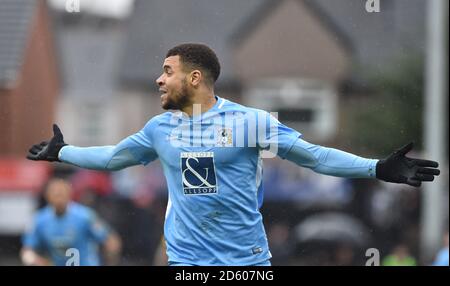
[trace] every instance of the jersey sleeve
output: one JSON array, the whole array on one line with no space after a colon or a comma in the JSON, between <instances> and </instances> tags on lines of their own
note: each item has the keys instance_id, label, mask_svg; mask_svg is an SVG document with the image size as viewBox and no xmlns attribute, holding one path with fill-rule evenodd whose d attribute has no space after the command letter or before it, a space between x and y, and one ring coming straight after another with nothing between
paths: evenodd
<instances>
[{"instance_id":1,"label":"jersey sleeve","mask_svg":"<svg viewBox=\"0 0 450 286\"><path fill-rule=\"evenodd\" d=\"M97 216L97 215L94 211L90 211L88 215L87 228L89 237L99 243L103 243L107 238L109 235L111 231L107 224Z\"/></svg>"},{"instance_id":2,"label":"jersey sleeve","mask_svg":"<svg viewBox=\"0 0 450 286\"><path fill-rule=\"evenodd\" d=\"M257 145L260 149L268 151L284 159L291 148L298 138L302 136L301 133L281 123L279 120L269 113L260 111L257 116Z\"/></svg>"},{"instance_id":3,"label":"jersey sleeve","mask_svg":"<svg viewBox=\"0 0 450 286\"><path fill-rule=\"evenodd\" d=\"M318 173L333 176L351 178L376 178L376 165L379 160L365 158L337 149L325 147L318 145L312 144L301 139L297 139L287 155L287 159L296 164L303 167L309 168Z\"/></svg>"},{"instance_id":4,"label":"jersey sleeve","mask_svg":"<svg viewBox=\"0 0 450 286\"><path fill-rule=\"evenodd\" d=\"M61 148L59 155L59 159L63 162L78 166L84 168L98 170L119 170L131 166L141 164L145 165L156 159L158 157L154 148L153 147L153 132L155 124L155 120L150 120L142 130L124 139L116 145L108 146L80 147L68 145Z\"/></svg>"},{"instance_id":5,"label":"jersey sleeve","mask_svg":"<svg viewBox=\"0 0 450 286\"><path fill-rule=\"evenodd\" d=\"M28 230L24 233L22 237L22 241L23 247L28 247L34 250L41 250L43 247L43 241L40 230L39 223L39 218L35 217L31 225Z\"/></svg>"}]
</instances>

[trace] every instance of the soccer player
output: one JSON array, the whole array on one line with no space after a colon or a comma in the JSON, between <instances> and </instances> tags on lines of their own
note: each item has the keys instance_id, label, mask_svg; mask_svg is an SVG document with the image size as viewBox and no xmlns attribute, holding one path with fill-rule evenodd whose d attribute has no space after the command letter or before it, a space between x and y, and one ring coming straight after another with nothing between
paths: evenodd
<instances>
[{"instance_id":1,"label":"soccer player","mask_svg":"<svg viewBox=\"0 0 450 286\"><path fill-rule=\"evenodd\" d=\"M444 239L442 248L439 251L432 265L435 266L449 266L449 232L447 231L444 235Z\"/></svg>"},{"instance_id":2,"label":"soccer player","mask_svg":"<svg viewBox=\"0 0 450 286\"><path fill-rule=\"evenodd\" d=\"M169 196L164 229L169 265L269 265L271 257L260 211L263 197L261 180L262 174L262 157L271 153L322 174L350 178L377 178L384 181L420 186L423 181L432 181L439 173L437 162L405 157L412 148L412 142L383 160L368 159L335 149L315 145L306 141L300 133L284 125L266 111L246 107L215 95L214 84L220 73L220 64L214 51L202 44L181 44L169 50L164 61L161 75L156 81L161 93L161 107L166 110L173 110L151 118L142 130L113 146L78 147L65 144L59 126L53 125L54 136L48 141L32 146L27 157L32 160L59 161L85 168L101 170L118 170L129 166L141 164L145 165L159 158L162 164L169 191Z\"/></svg>"},{"instance_id":3,"label":"soccer player","mask_svg":"<svg viewBox=\"0 0 450 286\"><path fill-rule=\"evenodd\" d=\"M119 237L114 233L96 216L95 212L88 208L77 203L71 201L71 187L67 182L61 179L52 179L48 184L45 195L48 205L38 212L35 216L33 224L31 228L23 237L23 247L20 254L21 259L24 265L31 266L95 266L100 265L99 245L103 245L105 252L105 261L108 265L117 263L119 256L121 245Z\"/></svg>"}]
</instances>

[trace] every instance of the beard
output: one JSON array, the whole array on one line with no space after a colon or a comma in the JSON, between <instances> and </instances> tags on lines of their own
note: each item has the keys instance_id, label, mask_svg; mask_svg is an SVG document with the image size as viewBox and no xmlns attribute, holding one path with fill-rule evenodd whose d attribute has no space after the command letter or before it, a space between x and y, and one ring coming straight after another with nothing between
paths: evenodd
<instances>
[{"instance_id":1,"label":"beard","mask_svg":"<svg viewBox=\"0 0 450 286\"><path fill-rule=\"evenodd\" d=\"M180 110L184 107L188 105L189 101L189 93L187 88L187 84L185 80L183 80L182 83L181 89L178 91L174 91L170 96L166 93L166 102L162 104L162 108L165 110Z\"/></svg>"}]
</instances>

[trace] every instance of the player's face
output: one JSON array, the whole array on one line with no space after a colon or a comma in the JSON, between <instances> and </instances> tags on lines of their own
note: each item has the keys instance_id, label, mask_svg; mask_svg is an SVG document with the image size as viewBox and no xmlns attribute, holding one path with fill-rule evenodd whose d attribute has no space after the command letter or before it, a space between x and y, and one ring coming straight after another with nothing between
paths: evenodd
<instances>
[{"instance_id":1,"label":"player's face","mask_svg":"<svg viewBox=\"0 0 450 286\"><path fill-rule=\"evenodd\" d=\"M156 81L159 87L159 90L161 94L161 104L162 108L167 110L170 109L179 110L188 104L188 100L189 94L186 79L187 73L183 71L182 64L178 55L174 56L171 56L165 59L163 66L163 73Z\"/></svg>"},{"instance_id":2,"label":"player's face","mask_svg":"<svg viewBox=\"0 0 450 286\"><path fill-rule=\"evenodd\" d=\"M71 199L71 191L70 187L66 182L62 181L52 181L49 185L47 189L46 196L48 203L54 207L57 213L64 213L67 206Z\"/></svg>"}]
</instances>

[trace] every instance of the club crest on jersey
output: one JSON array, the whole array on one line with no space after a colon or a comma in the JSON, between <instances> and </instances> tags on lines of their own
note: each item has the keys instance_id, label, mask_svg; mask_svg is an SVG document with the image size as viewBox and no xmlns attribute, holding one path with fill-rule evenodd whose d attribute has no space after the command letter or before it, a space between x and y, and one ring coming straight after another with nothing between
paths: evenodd
<instances>
[{"instance_id":1,"label":"club crest on jersey","mask_svg":"<svg viewBox=\"0 0 450 286\"><path fill-rule=\"evenodd\" d=\"M184 195L208 195L217 193L217 182L214 163L214 152L181 152L180 156L181 162L181 172L183 189Z\"/></svg>"},{"instance_id":2,"label":"club crest on jersey","mask_svg":"<svg viewBox=\"0 0 450 286\"><path fill-rule=\"evenodd\" d=\"M232 128L219 128L217 132L217 145L224 147L228 146L232 146L233 142L233 139Z\"/></svg>"}]
</instances>

